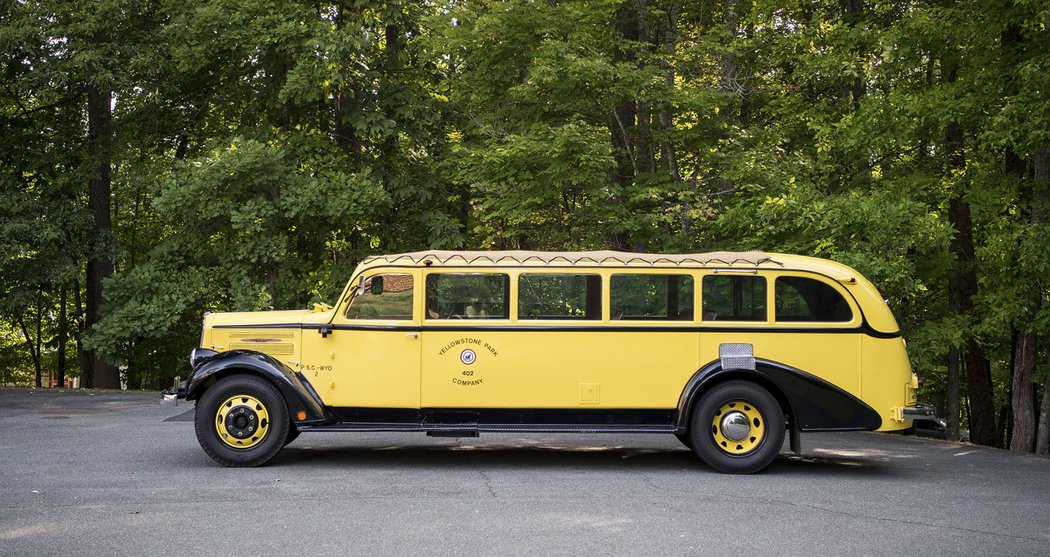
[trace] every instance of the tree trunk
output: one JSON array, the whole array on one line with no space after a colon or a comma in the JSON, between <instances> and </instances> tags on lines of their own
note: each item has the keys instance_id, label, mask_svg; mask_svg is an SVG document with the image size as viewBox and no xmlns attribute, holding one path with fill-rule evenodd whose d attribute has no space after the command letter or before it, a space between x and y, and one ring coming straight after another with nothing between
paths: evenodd
<instances>
[{"instance_id":1,"label":"tree trunk","mask_svg":"<svg viewBox=\"0 0 1050 557\"><path fill-rule=\"evenodd\" d=\"M94 220L93 231L94 245L87 262L86 313L86 325L88 329L100 320L100 312L104 301L102 287L103 281L113 274L113 262L110 256L111 226L111 175L110 146L112 142L112 121L111 90L90 83L87 88L88 136L88 154L93 170L89 183L89 206ZM97 353L90 351L88 355L89 365L87 377L82 379L84 386L91 388L119 388L119 376L117 368L106 361Z\"/></svg>"},{"instance_id":2,"label":"tree trunk","mask_svg":"<svg viewBox=\"0 0 1050 557\"><path fill-rule=\"evenodd\" d=\"M663 23L655 26L652 37L654 48L658 48L662 55L659 61L659 65L667 92L676 90L676 73L672 62L675 58L678 32L677 23L680 6L676 0L661 4L662 17L656 20ZM655 112L652 123L653 139L656 143L654 147L654 156L659 155L659 162L656 171L665 172L670 179L678 184L682 182L674 143L669 136L674 127L674 109L672 101L666 101L653 104ZM683 241L687 240L691 226L689 214L690 206L689 198L680 195L676 200L669 200L663 211L678 211L681 216L678 231L667 230L668 237L676 233Z\"/></svg>"},{"instance_id":3,"label":"tree trunk","mask_svg":"<svg viewBox=\"0 0 1050 557\"><path fill-rule=\"evenodd\" d=\"M611 182L615 185L605 202L611 204L620 204L619 193L633 182L639 171L634 140L636 135L635 125L637 116L635 103L629 100L612 108L608 117L608 122L613 158L616 163L611 173ZM639 27L636 7L632 4L623 4L616 10L616 28L619 38L623 39L614 50L613 57L614 62L636 62L637 57L632 49L639 39L638 35ZM630 249L630 238L628 233L624 231L606 230L605 241L608 249L623 250ZM613 76L614 81L619 81L619 77Z\"/></svg>"},{"instance_id":4,"label":"tree trunk","mask_svg":"<svg viewBox=\"0 0 1050 557\"><path fill-rule=\"evenodd\" d=\"M982 445L997 447L1001 445L995 426L995 411L989 363L984 355L983 348L972 338L966 343L965 360L964 366L966 370L969 405L971 414L971 442Z\"/></svg>"},{"instance_id":5,"label":"tree trunk","mask_svg":"<svg viewBox=\"0 0 1050 557\"><path fill-rule=\"evenodd\" d=\"M1035 151L1032 156L1033 178L1032 194L1033 198L1031 214L1031 224L1038 226L1047 222L1047 212L1050 208L1050 146L1044 145Z\"/></svg>"},{"instance_id":6,"label":"tree trunk","mask_svg":"<svg viewBox=\"0 0 1050 557\"><path fill-rule=\"evenodd\" d=\"M646 99L637 99L635 103L636 110L635 143L635 159L638 173L652 173L656 170L653 136L653 121L652 106ZM636 67L641 70L647 66L646 55L653 41L653 26L651 21L652 17L648 9L649 0L635 0L635 15L637 27L637 40L639 45L647 45L637 47L643 49L643 56L637 60Z\"/></svg>"},{"instance_id":7,"label":"tree trunk","mask_svg":"<svg viewBox=\"0 0 1050 557\"><path fill-rule=\"evenodd\" d=\"M39 336L39 309L38 307L37 320L37 325L38 336L35 342L31 335L30 331L25 322L24 315L18 315L17 320L31 356L34 365L36 381L36 386L40 387L40 380L42 368L41 360Z\"/></svg>"},{"instance_id":8,"label":"tree trunk","mask_svg":"<svg viewBox=\"0 0 1050 557\"><path fill-rule=\"evenodd\" d=\"M947 423L946 432L947 439L951 441L958 441L960 437L960 406L959 383L961 358L959 349L953 346L949 349L948 360L945 411L945 418Z\"/></svg>"},{"instance_id":9,"label":"tree trunk","mask_svg":"<svg viewBox=\"0 0 1050 557\"><path fill-rule=\"evenodd\" d=\"M1014 349L1015 360L1012 381L1013 430L1009 448L1014 451L1025 452L1032 452L1035 445L1036 428L1034 375L1038 350L1037 337L1035 331L1024 331L1019 334ZM1031 191L1031 208L1030 223L1037 228L1044 222L1043 207L1045 185L1050 179L1050 149L1043 148L1036 151L1032 156L1033 176ZM1021 302L1028 308L1025 318L1027 328L1035 322L1042 304L1043 290L1042 280L1037 278L1031 285L1030 296ZM1010 160L1008 151L1007 163L1009 172Z\"/></svg>"},{"instance_id":10,"label":"tree trunk","mask_svg":"<svg viewBox=\"0 0 1050 557\"><path fill-rule=\"evenodd\" d=\"M75 325L74 332L74 337L78 358L78 364L80 380L80 387L84 388L85 377L90 376L90 366L91 364L90 355L83 349L82 340L83 335L86 329L86 323L84 306L82 302L80 285L78 278L74 277L73 283L74 303L74 308L76 312L74 320Z\"/></svg>"},{"instance_id":11,"label":"tree trunk","mask_svg":"<svg viewBox=\"0 0 1050 557\"><path fill-rule=\"evenodd\" d=\"M1044 382L1043 398L1040 410L1035 452L1040 455L1047 455L1050 450L1050 376L1049 374ZM1048 351L1047 364L1050 368L1050 351Z\"/></svg>"},{"instance_id":12,"label":"tree trunk","mask_svg":"<svg viewBox=\"0 0 1050 557\"><path fill-rule=\"evenodd\" d=\"M989 364L972 330L973 302L978 290L971 210L961 186L956 186L949 203L948 213L949 221L954 231L951 243L951 250L955 260L949 280L950 309L962 319L966 327L962 352L963 368L966 374L971 441L979 445L1000 446L995 421L996 417ZM946 176L965 169L966 163L964 130L958 121L949 121L947 127L945 141L946 160L945 164ZM943 82L952 83L957 81L959 52L950 47L941 57Z\"/></svg>"},{"instance_id":13,"label":"tree trunk","mask_svg":"<svg viewBox=\"0 0 1050 557\"><path fill-rule=\"evenodd\" d=\"M630 183L638 172L632 132L636 121L636 108L633 102L627 101L613 108L608 126L610 131L614 159L617 163L613 173L613 182L620 187ZM638 27L635 10L631 7L625 5L616 11L617 32L629 45L625 48L616 48L613 56L614 62L634 62L636 58L631 46L638 40ZM620 80L615 75L613 80Z\"/></svg>"},{"instance_id":14,"label":"tree trunk","mask_svg":"<svg viewBox=\"0 0 1050 557\"><path fill-rule=\"evenodd\" d=\"M972 430L972 413L970 405L970 400L967 396L964 401L965 402L964 409L965 407L965 412L967 419L967 427Z\"/></svg>"},{"instance_id":15,"label":"tree trunk","mask_svg":"<svg viewBox=\"0 0 1050 557\"><path fill-rule=\"evenodd\" d=\"M42 379L42 314L43 312L41 296L38 294L36 302L36 321L35 326L36 330L35 351L36 355L35 362L35 386L39 388L43 386Z\"/></svg>"},{"instance_id":16,"label":"tree trunk","mask_svg":"<svg viewBox=\"0 0 1050 557\"><path fill-rule=\"evenodd\" d=\"M678 2L671 2L666 7L666 28L663 33L661 43L664 59L661 63L665 84L669 90L674 90L676 86L676 76L674 67L670 60L674 58L677 45L677 21L679 9ZM681 179L673 140L665 139L662 148L665 168L671 178L678 183ZM658 118L659 128L661 132L665 133L673 128L673 107L671 102L665 102L661 104Z\"/></svg>"},{"instance_id":17,"label":"tree trunk","mask_svg":"<svg viewBox=\"0 0 1050 557\"><path fill-rule=\"evenodd\" d=\"M1050 147L1045 145L1036 150L1032 157L1033 167L1033 183L1032 224L1039 226L1046 222L1047 212L1050 208ZM1048 374L1044 382L1042 403L1040 408L1035 447L1035 453L1042 455L1047 455L1050 448L1050 374ZM1044 293L1041 281L1037 280L1035 284L1038 288L1039 301L1044 302L1043 297ZM1050 350L1047 350L1047 364L1050 368Z\"/></svg>"},{"instance_id":18,"label":"tree trunk","mask_svg":"<svg viewBox=\"0 0 1050 557\"><path fill-rule=\"evenodd\" d=\"M955 232L951 244L955 259L955 268L949 280L952 310L969 322L973 307L973 301L979 289L975 267L976 262L970 206L961 192L957 192L949 202L949 219ZM977 444L1000 447L995 420L996 416L989 364L980 345L972 332L968 332L963 351L963 366L966 373L968 396L970 404L971 441ZM961 169L965 164L962 148L964 138L961 126L955 121L948 125L947 143L950 154L948 165L953 169ZM954 74L948 79L954 82Z\"/></svg>"},{"instance_id":19,"label":"tree trunk","mask_svg":"<svg viewBox=\"0 0 1050 557\"><path fill-rule=\"evenodd\" d=\"M747 94L744 84L740 78L736 55L732 47L738 43L737 36L740 28L739 17L737 13L738 0L726 0L724 8L724 27L726 36L719 62L719 88L727 95L739 100L739 102L728 102L720 108L720 114L727 130L731 129L735 123L733 118L739 118L738 122L743 126L747 124L743 116L746 111L744 100ZM718 194L727 194L735 190L735 184L723 175L720 175L716 181ZM724 140L728 138L728 131L719 132L719 139ZM736 110L738 106L740 113Z\"/></svg>"},{"instance_id":20,"label":"tree trunk","mask_svg":"<svg viewBox=\"0 0 1050 557\"><path fill-rule=\"evenodd\" d=\"M59 313L58 317L57 360L57 368L55 380L56 386L61 388L65 388L66 364L66 350L68 333L67 314L67 291L64 281L60 288Z\"/></svg>"},{"instance_id":21,"label":"tree trunk","mask_svg":"<svg viewBox=\"0 0 1050 557\"><path fill-rule=\"evenodd\" d=\"M978 284L975 266L976 262L970 206L964 197L964 192L958 187L949 201L949 220L954 231L950 247L956 261L949 280L950 309L964 320L967 329L962 353L963 367L966 374L971 441L979 445L999 446L995 417L995 411L989 364L980 345L971 329L973 301L978 291ZM957 120L948 123L945 144L947 155L946 168L949 172L965 170L964 130ZM958 63L956 51L950 50L942 56L943 80L947 83L954 83L957 79Z\"/></svg>"},{"instance_id":22,"label":"tree trunk","mask_svg":"<svg viewBox=\"0 0 1050 557\"><path fill-rule=\"evenodd\" d=\"M1036 429L1034 399L1034 385L1031 380L1035 369L1037 344L1036 334L1032 332L1020 332L1015 336L1014 349L1014 363L1011 400L1013 419L1009 446L1010 450L1021 452L1033 452Z\"/></svg>"}]
</instances>

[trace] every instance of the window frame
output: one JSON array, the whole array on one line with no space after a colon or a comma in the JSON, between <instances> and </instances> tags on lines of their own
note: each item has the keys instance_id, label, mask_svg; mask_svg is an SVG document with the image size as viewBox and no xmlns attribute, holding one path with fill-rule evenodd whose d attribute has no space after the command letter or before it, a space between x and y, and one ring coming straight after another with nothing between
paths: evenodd
<instances>
[{"instance_id":1,"label":"window frame","mask_svg":"<svg viewBox=\"0 0 1050 557\"><path fill-rule=\"evenodd\" d=\"M688 270L632 268L615 269L608 274L608 284L603 295L604 313L611 324L625 323L651 325L655 327L664 326L681 326L687 324L695 324L699 322L699 317L697 309L700 301L699 274ZM612 313L612 283L614 277L627 275L656 276L671 276L688 277L693 283L692 303L693 315L691 319L645 318L639 319L615 319Z\"/></svg>"},{"instance_id":2,"label":"window frame","mask_svg":"<svg viewBox=\"0 0 1050 557\"><path fill-rule=\"evenodd\" d=\"M513 290L517 284L514 279L515 273L505 268L495 268L491 269L463 267L457 268L427 269L422 275L423 293L421 297L421 319L422 323L441 324L458 324L495 323L506 324L514 318L515 307ZM501 276L505 278L504 302L506 309L506 316L493 317L489 316L481 318L429 318L426 305L429 293L427 282L430 277L438 275L466 275L470 276L485 275Z\"/></svg>"},{"instance_id":3,"label":"window frame","mask_svg":"<svg viewBox=\"0 0 1050 557\"><path fill-rule=\"evenodd\" d=\"M369 269L354 277L353 281L335 312L332 322L379 324L390 324L396 326L419 325L419 307L422 299L418 294L421 281L418 269L402 268L376 267ZM387 275L409 275L413 281L412 316L408 319L362 318L350 318L346 315L351 304L357 297L362 278L367 282L376 277Z\"/></svg>"},{"instance_id":4,"label":"window frame","mask_svg":"<svg viewBox=\"0 0 1050 557\"><path fill-rule=\"evenodd\" d=\"M773 312L769 306L773 301L770 275L766 272L758 270L742 269L711 269L699 274L698 286L696 290L698 298L696 308L694 314L704 326L727 327L756 327L769 326L773 324ZM765 320L709 320L704 317L703 295L705 288L704 282L706 278L715 276L735 278L746 277L755 277L765 280Z\"/></svg>"},{"instance_id":5,"label":"window frame","mask_svg":"<svg viewBox=\"0 0 1050 557\"><path fill-rule=\"evenodd\" d=\"M511 298L512 304L512 317L514 321L523 324L548 323L588 325L600 324L609 322L609 303L607 277L598 269L577 268L570 267L566 268L528 268L520 269L512 275L513 294ZM522 318L520 314L521 298L521 280L524 275L580 276L597 278L599 287L599 313L596 319L566 317L550 318Z\"/></svg>"},{"instance_id":6,"label":"window frame","mask_svg":"<svg viewBox=\"0 0 1050 557\"><path fill-rule=\"evenodd\" d=\"M771 323L774 327L794 329L815 328L826 329L831 328L854 329L860 327L864 322L863 312L853 295L838 282L818 273L806 271L775 271L767 274L768 279L772 282L773 286L767 293L769 297L769 302L771 309ZM853 317L848 321L777 321L775 300L776 280L782 277L799 277L814 280L829 286L844 299L851 311Z\"/></svg>"}]
</instances>

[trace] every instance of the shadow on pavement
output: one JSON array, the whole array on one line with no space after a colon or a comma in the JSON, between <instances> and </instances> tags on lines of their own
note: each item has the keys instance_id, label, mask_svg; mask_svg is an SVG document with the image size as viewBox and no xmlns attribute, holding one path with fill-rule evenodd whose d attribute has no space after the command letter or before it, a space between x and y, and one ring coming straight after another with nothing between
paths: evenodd
<instances>
[{"instance_id":1,"label":"shadow on pavement","mask_svg":"<svg viewBox=\"0 0 1050 557\"><path fill-rule=\"evenodd\" d=\"M808 454L797 455L793 454L781 454L777 459L764 473L771 474L791 474L846 475L869 478L888 475L888 471L882 462L872 459L856 457L836 456L823 456Z\"/></svg>"},{"instance_id":2,"label":"shadow on pavement","mask_svg":"<svg viewBox=\"0 0 1050 557\"><path fill-rule=\"evenodd\" d=\"M691 470L717 474L687 449L642 449L611 445L567 445L536 443L526 446L495 443L487 444L419 446L412 444L368 447L287 447L267 466L292 469L305 467L322 468L407 468L432 470L436 467L451 471L481 467L494 470L533 469L591 469L597 471L620 470L678 471ZM883 476L887 473L882 462L863 458L781 454L763 474L846 474L857 477Z\"/></svg>"},{"instance_id":3,"label":"shadow on pavement","mask_svg":"<svg viewBox=\"0 0 1050 557\"><path fill-rule=\"evenodd\" d=\"M162 421L167 422L193 422L195 413L195 407L191 405L188 410L182 413L169 417Z\"/></svg>"}]
</instances>

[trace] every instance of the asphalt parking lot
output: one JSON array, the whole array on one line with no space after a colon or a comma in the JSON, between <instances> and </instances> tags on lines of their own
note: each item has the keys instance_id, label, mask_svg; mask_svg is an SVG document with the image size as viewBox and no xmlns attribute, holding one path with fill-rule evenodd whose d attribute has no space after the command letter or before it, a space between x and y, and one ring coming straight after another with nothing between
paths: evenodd
<instances>
[{"instance_id":1,"label":"asphalt parking lot","mask_svg":"<svg viewBox=\"0 0 1050 557\"><path fill-rule=\"evenodd\" d=\"M160 406L158 395L134 393L97 394L0 389L0 555L309 554L369 555L430 554L533 555L769 554L1050 555L1050 459L934 440L869 433L803 435L803 457L784 452L764 474L728 477L708 469L670 435L490 435L460 439L429 438L419 434L304 434L264 468L227 470L212 462L196 444L189 405Z\"/></svg>"}]
</instances>

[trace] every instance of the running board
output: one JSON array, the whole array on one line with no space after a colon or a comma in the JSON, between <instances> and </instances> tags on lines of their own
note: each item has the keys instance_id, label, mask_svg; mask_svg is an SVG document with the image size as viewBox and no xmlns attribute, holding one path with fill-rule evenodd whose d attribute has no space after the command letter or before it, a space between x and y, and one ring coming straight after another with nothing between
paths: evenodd
<instances>
[{"instance_id":1,"label":"running board","mask_svg":"<svg viewBox=\"0 0 1050 557\"><path fill-rule=\"evenodd\" d=\"M475 436L479 433L657 433L672 434L676 431L673 425L623 425L601 424L544 424L534 425L512 424L407 424L385 423L335 423L328 425L319 425L299 426L300 432L419 432L434 436Z\"/></svg>"},{"instance_id":2,"label":"running board","mask_svg":"<svg viewBox=\"0 0 1050 557\"><path fill-rule=\"evenodd\" d=\"M462 437L478 437L480 433L476 430L450 430L446 431L427 431L425 435L432 437L453 437L457 438Z\"/></svg>"}]
</instances>

